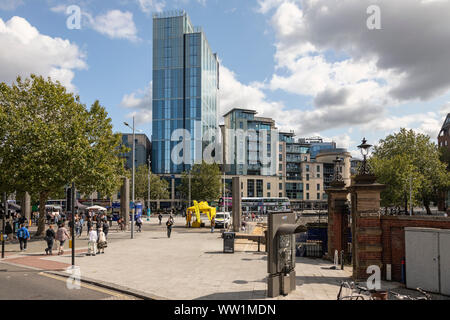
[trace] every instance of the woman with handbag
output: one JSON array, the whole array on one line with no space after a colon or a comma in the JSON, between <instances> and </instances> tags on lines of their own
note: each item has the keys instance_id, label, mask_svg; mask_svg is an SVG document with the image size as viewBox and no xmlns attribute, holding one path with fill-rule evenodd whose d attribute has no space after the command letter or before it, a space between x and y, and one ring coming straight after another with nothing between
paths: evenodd
<instances>
[{"instance_id":1,"label":"woman with handbag","mask_svg":"<svg viewBox=\"0 0 450 320\"><path fill-rule=\"evenodd\" d=\"M104 250L107 246L106 236L102 228L99 228L99 232L98 241L97 247L99 251L99 254L103 254L105 253Z\"/></svg>"}]
</instances>

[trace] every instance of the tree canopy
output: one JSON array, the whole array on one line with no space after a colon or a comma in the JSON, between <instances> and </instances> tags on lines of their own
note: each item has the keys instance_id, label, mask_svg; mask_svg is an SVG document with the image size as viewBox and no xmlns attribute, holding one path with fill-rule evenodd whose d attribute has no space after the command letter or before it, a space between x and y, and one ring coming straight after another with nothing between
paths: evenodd
<instances>
[{"instance_id":1,"label":"tree canopy","mask_svg":"<svg viewBox=\"0 0 450 320\"><path fill-rule=\"evenodd\" d=\"M135 195L136 199L141 199L148 202L148 166L144 165L140 165L136 170L135 175ZM152 173L150 183L150 192L151 200L156 200L169 199L169 183L165 180L160 178ZM131 178L132 173L130 168L126 174Z\"/></svg>"},{"instance_id":2,"label":"tree canopy","mask_svg":"<svg viewBox=\"0 0 450 320\"><path fill-rule=\"evenodd\" d=\"M124 175L123 162L120 158L120 134L113 134L111 119L97 100L89 110L80 102L80 98L69 92L58 82L31 74L31 77L23 80L20 76L10 87L4 83L0 83L0 132L1 136L0 147L0 172L3 191L10 192L28 192L32 195L39 195L40 203L40 218L37 236L44 231L45 204L50 194L59 192L74 181L78 190L83 193L89 193L95 190L110 195L117 189L120 182L120 176Z\"/></svg>"},{"instance_id":3,"label":"tree canopy","mask_svg":"<svg viewBox=\"0 0 450 320\"><path fill-rule=\"evenodd\" d=\"M370 161L379 182L387 185L387 189L382 194L382 205L386 206L400 206L404 205L406 211L409 201L410 179L412 177L412 192L414 204L422 203L426 208L428 213L431 213L430 208L431 202L436 201L438 191L449 187L450 183L450 175L446 168L447 165L440 160L441 154L436 144L430 141L430 137L416 132L412 130L401 129L399 133L393 134L380 141L374 152Z\"/></svg>"},{"instance_id":4,"label":"tree canopy","mask_svg":"<svg viewBox=\"0 0 450 320\"><path fill-rule=\"evenodd\" d=\"M221 195L222 182L221 181L221 172L218 164L209 164L204 162L201 164L196 164L192 166L191 173L191 200L204 201L210 202L218 199ZM183 194L186 200L188 198L189 190L189 174L185 171L182 175L182 180L179 189Z\"/></svg>"}]
</instances>

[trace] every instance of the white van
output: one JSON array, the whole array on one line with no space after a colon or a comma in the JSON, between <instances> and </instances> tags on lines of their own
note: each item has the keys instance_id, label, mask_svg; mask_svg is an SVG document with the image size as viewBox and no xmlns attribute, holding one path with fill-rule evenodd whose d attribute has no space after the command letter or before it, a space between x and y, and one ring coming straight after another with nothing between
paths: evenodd
<instances>
[{"instance_id":1,"label":"white van","mask_svg":"<svg viewBox=\"0 0 450 320\"><path fill-rule=\"evenodd\" d=\"M215 217L215 226L218 228L223 228L228 229L231 223L231 216L229 212L218 212Z\"/></svg>"}]
</instances>

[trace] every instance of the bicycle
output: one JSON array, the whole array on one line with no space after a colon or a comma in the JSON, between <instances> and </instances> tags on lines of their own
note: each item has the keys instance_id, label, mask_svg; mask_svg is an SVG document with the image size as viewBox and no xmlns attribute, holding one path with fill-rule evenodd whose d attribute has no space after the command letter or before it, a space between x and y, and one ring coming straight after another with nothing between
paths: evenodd
<instances>
[{"instance_id":1,"label":"bicycle","mask_svg":"<svg viewBox=\"0 0 450 320\"><path fill-rule=\"evenodd\" d=\"M394 296L397 300L412 300L416 301L421 300L432 300L431 295L424 290L420 288L416 288L416 292L417 291L423 295L419 297L414 297L410 295L402 295L398 293L391 291L389 293Z\"/></svg>"},{"instance_id":2,"label":"bicycle","mask_svg":"<svg viewBox=\"0 0 450 320\"><path fill-rule=\"evenodd\" d=\"M340 289L338 293L337 300L387 300L388 296L388 292L384 291L369 290L367 287L361 286L354 282L343 281L341 284ZM344 296L343 294L344 289L350 291L350 293Z\"/></svg>"}]
</instances>

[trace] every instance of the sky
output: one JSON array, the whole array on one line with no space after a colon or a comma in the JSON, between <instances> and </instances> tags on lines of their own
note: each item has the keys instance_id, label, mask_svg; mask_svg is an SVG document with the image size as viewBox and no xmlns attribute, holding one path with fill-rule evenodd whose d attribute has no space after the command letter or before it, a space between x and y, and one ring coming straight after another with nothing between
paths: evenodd
<instances>
[{"instance_id":1,"label":"sky","mask_svg":"<svg viewBox=\"0 0 450 320\"><path fill-rule=\"evenodd\" d=\"M122 123L136 117L136 127L151 137L152 27L152 14L163 11L186 10L194 25L202 26L213 51L218 53L221 64L220 75L220 117L234 107L254 109L261 116L274 118L280 131L295 131L297 137L319 136L336 142L358 157L357 147L364 136L373 144L404 127L428 135L435 141L446 115L450 112L450 0L182 0L0 0L0 82L12 83L18 75L26 77L32 73L58 80L74 93L89 107L96 99L106 108L117 132L131 131ZM73 11L66 11L73 5L80 7L81 21L79 28L71 27ZM367 10L374 4L380 11Z\"/></svg>"}]
</instances>

